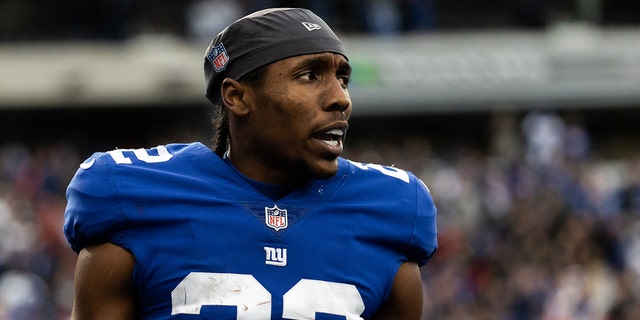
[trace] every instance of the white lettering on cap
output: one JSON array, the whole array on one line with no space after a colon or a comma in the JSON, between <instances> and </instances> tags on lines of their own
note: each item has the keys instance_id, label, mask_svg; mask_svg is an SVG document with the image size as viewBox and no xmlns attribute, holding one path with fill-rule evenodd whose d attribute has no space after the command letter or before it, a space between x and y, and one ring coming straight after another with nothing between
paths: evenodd
<instances>
[{"instance_id":1,"label":"white lettering on cap","mask_svg":"<svg viewBox=\"0 0 640 320\"><path fill-rule=\"evenodd\" d=\"M302 22L302 25L309 31L311 31L321 29L321 26L315 23L307 22Z\"/></svg>"}]
</instances>

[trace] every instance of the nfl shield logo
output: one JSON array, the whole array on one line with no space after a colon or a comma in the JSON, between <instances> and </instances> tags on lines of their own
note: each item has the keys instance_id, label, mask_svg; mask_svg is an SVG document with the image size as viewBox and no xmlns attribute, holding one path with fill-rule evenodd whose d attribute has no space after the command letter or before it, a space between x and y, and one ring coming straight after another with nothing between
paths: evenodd
<instances>
[{"instance_id":1,"label":"nfl shield logo","mask_svg":"<svg viewBox=\"0 0 640 320\"><path fill-rule=\"evenodd\" d=\"M207 56L208 60L211 62L216 72L220 72L225 69L229 60L229 56L228 56L227 52L222 43L217 46L211 48L211 52Z\"/></svg>"},{"instance_id":2,"label":"nfl shield logo","mask_svg":"<svg viewBox=\"0 0 640 320\"><path fill-rule=\"evenodd\" d=\"M288 224L287 210L278 208L275 204L273 208L265 207L265 221L267 226L272 228L277 231L286 228Z\"/></svg>"}]
</instances>

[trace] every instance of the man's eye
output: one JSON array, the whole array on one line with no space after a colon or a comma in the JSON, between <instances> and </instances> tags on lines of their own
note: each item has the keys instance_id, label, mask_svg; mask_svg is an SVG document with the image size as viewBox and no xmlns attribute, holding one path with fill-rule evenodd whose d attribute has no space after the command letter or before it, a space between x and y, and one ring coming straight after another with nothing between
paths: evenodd
<instances>
[{"instance_id":1,"label":"man's eye","mask_svg":"<svg viewBox=\"0 0 640 320\"><path fill-rule=\"evenodd\" d=\"M348 85L351 79L349 78L351 77L344 75L346 76L338 76L338 79L343 87L348 87Z\"/></svg>"},{"instance_id":2,"label":"man's eye","mask_svg":"<svg viewBox=\"0 0 640 320\"><path fill-rule=\"evenodd\" d=\"M303 74L300 77L306 80L317 80L317 75L313 72L307 72Z\"/></svg>"}]
</instances>

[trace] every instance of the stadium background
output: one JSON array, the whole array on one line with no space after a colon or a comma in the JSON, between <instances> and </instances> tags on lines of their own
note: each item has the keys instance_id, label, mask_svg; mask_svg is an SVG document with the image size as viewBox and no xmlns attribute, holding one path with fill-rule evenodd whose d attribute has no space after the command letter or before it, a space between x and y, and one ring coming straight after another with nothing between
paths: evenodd
<instances>
[{"instance_id":1,"label":"stadium background","mask_svg":"<svg viewBox=\"0 0 640 320\"><path fill-rule=\"evenodd\" d=\"M425 268L425 319L632 319L640 310L640 3L629 0L504 0L488 2L461 0L283 1L174 1L122 0L74 1L0 0L0 319L67 319L71 302L75 257L61 234L65 187L80 162L94 151L155 145L166 142L198 140L209 143L208 107L203 98L202 55L210 37L223 26L248 12L268 6L299 6L311 8L328 21L345 41L355 72L351 87L354 109L345 155L354 160L399 166L418 174L430 187L439 209L440 251Z\"/></svg>"}]
</instances>

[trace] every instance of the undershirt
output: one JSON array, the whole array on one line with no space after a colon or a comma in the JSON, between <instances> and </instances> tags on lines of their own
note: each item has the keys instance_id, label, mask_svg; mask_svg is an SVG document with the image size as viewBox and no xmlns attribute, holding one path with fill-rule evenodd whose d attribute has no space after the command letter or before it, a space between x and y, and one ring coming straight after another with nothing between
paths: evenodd
<instances>
[{"instance_id":1,"label":"undershirt","mask_svg":"<svg viewBox=\"0 0 640 320\"><path fill-rule=\"evenodd\" d=\"M236 172L249 184L255 189L264 195L275 201L280 199L290 193L295 187L284 185L278 185L265 183L251 179L247 177L238 170L235 167L225 153L223 160L226 164Z\"/></svg>"}]
</instances>

